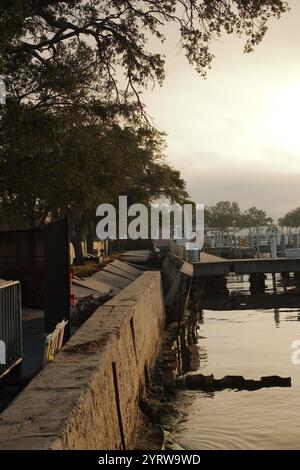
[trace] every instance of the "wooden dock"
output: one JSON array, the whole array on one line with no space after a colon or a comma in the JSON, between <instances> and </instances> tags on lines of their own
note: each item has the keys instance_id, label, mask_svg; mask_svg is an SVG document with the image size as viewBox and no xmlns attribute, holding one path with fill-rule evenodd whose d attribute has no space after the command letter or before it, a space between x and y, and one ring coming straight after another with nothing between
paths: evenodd
<instances>
[{"instance_id":1,"label":"wooden dock","mask_svg":"<svg viewBox=\"0 0 300 470\"><path fill-rule=\"evenodd\" d=\"M235 259L226 259L205 253L201 253L200 258L200 262L197 263L193 263L194 271L194 277L218 276L222 275L225 276L231 273L239 274L270 273L279 273L300 272L300 258L281 258Z\"/></svg>"}]
</instances>

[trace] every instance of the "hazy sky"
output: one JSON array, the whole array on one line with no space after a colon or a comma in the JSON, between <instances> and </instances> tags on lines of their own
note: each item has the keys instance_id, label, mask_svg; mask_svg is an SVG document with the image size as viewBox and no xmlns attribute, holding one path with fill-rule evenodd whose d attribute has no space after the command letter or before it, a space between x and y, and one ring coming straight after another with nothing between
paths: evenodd
<instances>
[{"instance_id":1,"label":"hazy sky","mask_svg":"<svg viewBox=\"0 0 300 470\"><path fill-rule=\"evenodd\" d=\"M229 36L214 44L213 49L216 56L207 80L203 80L193 69L176 46L177 39L174 31L170 29L169 40L166 47L167 57L167 78L162 87L145 93L144 100L156 125L167 132L168 160L181 171L191 197L199 203L211 204L221 200L237 200L243 209L255 205L268 211L270 215L276 218L290 209L300 205L300 30L300 0L290 0L291 12L285 15L278 21L273 21L264 40L253 54L242 54L243 42L235 37Z\"/></svg>"}]
</instances>

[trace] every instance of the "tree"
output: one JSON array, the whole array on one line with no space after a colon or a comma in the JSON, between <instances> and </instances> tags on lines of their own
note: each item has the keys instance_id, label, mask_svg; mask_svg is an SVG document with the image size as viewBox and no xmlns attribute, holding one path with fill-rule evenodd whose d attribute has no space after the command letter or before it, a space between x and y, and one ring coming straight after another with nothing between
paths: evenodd
<instances>
[{"instance_id":1,"label":"tree","mask_svg":"<svg viewBox=\"0 0 300 470\"><path fill-rule=\"evenodd\" d=\"M9 101L6 114L6 124L1 125L0 167L5 183L0 190L0 201L2 208L24 221L24 224L34 227L43 224L47 220L68 214L71 222L71 240L76 250L76 257L82 260L81 241L87 233L87 229L95 218L96 207L103 202L109 202L118 206L118 195L127 194L129 203L140 202L148 203L161 196L168 197L179 202L186 197L185 182L180 178L180 173L167 164L164 154L164 135L152 128L146 127L141 124L121 125L114 121L102 120L93 114L83 114L81 109L63 110L54 114L43 109L38 108L34 110L25 105L16 105Z\"/></svg>"},{"instance_id":2,"label":"tree","mask_svg":"<svg viewBox=\"0 0 300 470\"><path fill-rule=\"evenodd\" d=\"M53 106L68 103L87 103L100 98L102 109L109 109L109 105L116 106L134 99L141 107L140 92L150 81L161 83L164 78L164 60L160 52L151 52L150 37L164 41L164 29L168 23L177 24L181 44L189 61L204 76L213 59L210 47L212 40L225 34L243 35L247 37L245 51L250 52L263 38L267 30L268 20L273 17L278 18L288 9L287 2L280 0L90 0L26 0L2 0L0 7L0 74L6 79L10 94L35 106Z\"/></svg>"},{"instance_id":3,"label":"tree","mask_svg":"<svg viewBox=\"0 0 300 470\"><path fill-rule=\"evenodd\" d=\"M273 223L273 219L267 216L266 212L263 210L258 209L254 206L243 212L240 219L240 223L241 227L249 228L254 227L261 227L272 224Z\"/></svg>"},{"instance_id":4,"label":"tree","mask_svg":"<svg viewBox=\"0 0 300 470\"><path fill-rule=\"evenodd\" d=\"M220 201L214 205L207 208L206 213L206 225L213 228L217 228L224 229L230 227L238 226L239 224L241 213L239 206L237 202L224 201Z\"/></svg>"},{"instance_id":5,"label":"tree","mask_svg":"<svg viewBox=\"0 0 300 470\"><path fill-rule=\"evenodd\" d=\"M78 244L101 198L108 202L115 200L117 194L127 193L131 201L145 202L164 194L174 200L186 197L184 183L178 172L163 159L163 136L152 128L141 123L137 110L146 118L140 94L149 83L162 83L164 78L164 60L160 52L153 52L150 37L164 41L163 30L168 23L177 24L181 43L189 61L204 76L213 59L210 46L213 39L227 33L247 36L245 51L249 52L261 41L267 29L268 20L273 17L279 18L287 9L286 2L279 0L140 0L2 0L0 7L0 77L5 79L8 92L7 106L0 109L0 201L3 211L12 211L32 226L42 223L49 217L55 217L68 212L71 216L74 238ZM235 223L235 214L227 216Z\"/></svg>"},{"instance_id":6,"label":"tree","mask_svg":"<svg viewBox=\"0 0 300 470\"><path fill-rule=\"evenodd\" d=\"M255 208L254 206L242 212L241 211L238 202L220 201L218 203L205 209L205 222L208 227L225 229L229 227L246 228L269 225L273 223L273 219L267 216L266 211Z\"/></svg>"},{"instance_id":7,"label":"tree","mask_svg":"<svg viewBox=\"0 0 300 470\"><path fill-rule=\"evenodd\" d=\"M290 211L284 216L278 220L280 226L284 227L300 227L300 207L298 207Z\"/></svg>"}]
</instances>

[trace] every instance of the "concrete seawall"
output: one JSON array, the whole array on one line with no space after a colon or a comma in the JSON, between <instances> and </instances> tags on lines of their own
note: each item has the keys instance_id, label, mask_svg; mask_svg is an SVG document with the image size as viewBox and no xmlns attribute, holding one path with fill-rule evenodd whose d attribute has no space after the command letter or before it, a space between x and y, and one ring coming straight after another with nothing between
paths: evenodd
<instances>
[{"instance_id":1,"label":"concrete seawall","mask_svg":"<svg viewBox=\"0 0 300 470\"><path fill-rule=\"evenodd\" d=\"M0 416L0 449L131 449L139 411L138 402L157 354L165 318L160 272L146 272L115 297L97 310L69 341L53 362L40 372L16 399Z\"/></svg>"}]
</instances>

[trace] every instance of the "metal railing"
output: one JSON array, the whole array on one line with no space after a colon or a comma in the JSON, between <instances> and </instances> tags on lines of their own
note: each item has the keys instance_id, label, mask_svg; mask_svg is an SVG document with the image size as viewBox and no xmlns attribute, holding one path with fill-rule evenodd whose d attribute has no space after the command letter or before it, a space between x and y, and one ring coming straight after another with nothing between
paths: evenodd
<instances>
[{"instance_id":1,"label":"metal railing","mask_svg":"<svg viewBox=\"0 0 300 470\"><path fill-rule=\"evenodd\" d=\"M11 370L15 366L22 361L22 328L21 289L19 281L4 281L0 280L0 378Z\"/></svg>"}]
</instances>

